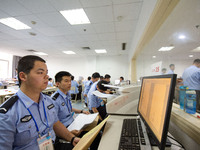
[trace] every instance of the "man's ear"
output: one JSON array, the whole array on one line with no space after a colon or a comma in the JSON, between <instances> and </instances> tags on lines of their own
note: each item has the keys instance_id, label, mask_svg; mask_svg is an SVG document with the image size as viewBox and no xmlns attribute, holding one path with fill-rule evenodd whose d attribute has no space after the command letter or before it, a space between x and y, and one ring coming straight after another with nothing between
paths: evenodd
<instances>
[{"instance_id":1,"label":"man's ear","mask_svg":"<svg viewBox=\"0 0 200 150\"><path fill-rule=\"evenodd\" d=\"M26 81L27 77L27 76L24 72L20 72L19 75L20 80L22 81Z\"/></svg>"},{"instance_id":2,"label":"man's ear","mask_svg":"<svg viewBox=\"0 0 200 150\"><path fill-rule=\"evenodd\" d=\"M57 88L60 84L60 82L56 82L56 86Z\"/></svg>"}]
</instances>

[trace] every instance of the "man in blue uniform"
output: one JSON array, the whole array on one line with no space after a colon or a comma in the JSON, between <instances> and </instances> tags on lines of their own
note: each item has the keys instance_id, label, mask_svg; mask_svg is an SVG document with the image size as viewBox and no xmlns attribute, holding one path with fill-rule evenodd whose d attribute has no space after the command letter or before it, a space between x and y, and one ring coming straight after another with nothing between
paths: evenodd
<instances>
[{"instance_id":1,"label":"man in blue uniform","mask_svg":"<svg viewBox=\"0 0 200 150\"><path fill-rule=\"evenodd\" d=\"M170 68L168 72L166 73L169 74L174 74L175 66L174 64L170 64L169 67Z\"/></svg>"},{"instance_id":2,"label":"man in blue uniform","mask_svg":"<svg viewBox=\"0 0 200 150\"><path fill-rule=\"evenodd\" d=\"M72 107L71 102L70 98L71 99L70 93L69 91L71 87L71 75L69 72L63 71L59 71L55 76L56 86L57 84L58 89L55 93L51 95L52 98L55 102L55 106L58 111L58 117L61 122L67 127L72 123L74 119L73 118L74 113L80 113L89 114L89 112L87 111L77 109L73 108ZM80 131L74 130L71 132L74 133L76 135L80 134Z\"/></svg>"},{"instance_id":3,"label":"man in blue uniform","mask_svg":"<svg viewBox=\"0 0 200 150\"><path fill-rule=\"evenodd\" d=\"M109 84L110 82L110 78L112 77L108 74L106 74L104 78L104 80L108 82Z\"/></svg>"},{"instance_id":4,"label":"man in blue uniform","mask_svg":"<svg viewBox=\"0 0 200 150\"><path fill-rule=\"evenodd\" d=\"M185 70L182 76L183 80L184 86L188 86L189 89L192 89L196 91L196 110L199 114L200 112L200 59L195 59L192 66L189 67L185 69Z\"/></svg>"},{"instance_id":5,"label":"man in blue uniform","mask_svg":"<svg viewBox=\"0 0 200 150\"><path fill-rule=\"evenodd\" d=\"M52 141L55 142L55 134L60 137L66 140L71 142L74 146L80 139L76 137L66 129L66 127L58 120L57 113L55 106L50 97L47 96L41 93L47 87L48 81L49 76L47 75L48 71L44 60L37 56L30 55L21 58L18 64L18 77L20 88L18 92L10 99L3 103L0 107L0 149L5 150L17 149L30 150L49 149L53 149Z\"/></svg>"},{"instance_id":6,"label":"man in blue uniform","mask_svg":"<svg viewBox=\"0 0 200 150\"><path fill-rule=\"evenodd\" d=\"M89 107L89 111L92 113L96 113L98 112L100 116L101 121L103 118L104 120L107 115L106 109L106 105L105 105L103 100L92 93L97 90L100 92L108 94L112 93L108 90L109 89L102 84L108 84L108 82L103 80L102 81L96 82L93 84L88 93Z\"/></svg>"},{"instance_id":7,"label":"man in blue uniform","mask_svg":"<svg viewBox=\"0 0 200 150\"><path fill-rule=\"evenodd\" d=\"M96 72L92 74L92 78L91 79L86 85L84 91L84 93L85 105L88 106L87 101L87 95L93 83L94 83L99 80L100 76L101 75L97 72Z\"/></svg>"}]
</instances>

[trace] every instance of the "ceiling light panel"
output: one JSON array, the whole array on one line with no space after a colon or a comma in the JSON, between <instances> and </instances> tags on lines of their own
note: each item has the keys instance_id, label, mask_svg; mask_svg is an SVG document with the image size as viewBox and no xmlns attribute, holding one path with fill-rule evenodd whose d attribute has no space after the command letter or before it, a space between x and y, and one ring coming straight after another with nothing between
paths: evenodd
<instances>
[{"instance_id":1,"label":"ceiling light panel","mask_svg":"<svg viewBox=\"0 0 200 150\"><path fill-rule=\"evenodd\" d=\"M175 47L172 46L170 47L162 47L157 51L169 51L173 49Z\"/></svg>"},{"instance_id":2,"label":"ceiling light panel","mask_svg":"<svg viewBox=\"0 0 200 150\"><path fill-rule=\"evenodd\" d=\"M95 52L98 53L107 53L106 49L96 49Z\"/></svg>"},{"instance_id":3,"label":"ceiling light panel","mask_svg":"<svg viewBox=\"0 0 200 150\"><path fill-rule=\"evenodd\" d=\"M63 53L68 54L77 54L75 52L71 51L63 51Z\"/></svg>"},{"instance_id":4,"label":"ceiling light panel","mask_svg":"<svg viewBox=\"0 0 200 150\"><path fill-rule=\"evenodd\" d=\"M61 11L60 12L71 25L84 24L90 24L90 22L84 10L82 8L80 9L67 10Z\"/></svg>"},{"instance_id":5,"label":"ceiling light panel","mask_svg":"<svg viewBox=\"0 0 200 150\"><path fill-rule=\"evenodd\" d=\"M0 19L0 21L1 23L10 27L16 30L31 29L31 27L29 27L29 26L14 18L2 18L4 19Z\"/></svg>"},{"instance_id":6,"label":"ceiling light panel","mask_svg":"<svg viewBox=\"0 0 200 150\"><path fill-rule=\"evenodd\" d=\"M192 50L192 51L196 52L200 52L200 47L198 47Z\"/></svg>"},{"instance_id":7,"label":"ceiling light panel","mask_svg":"<svg viewBox=\"0 0 200 150\"><path fill-rule=\"evenodd\" d=\"M49 55L43 52L32 52L38 55Z\"/></svg>"}]
</instances>

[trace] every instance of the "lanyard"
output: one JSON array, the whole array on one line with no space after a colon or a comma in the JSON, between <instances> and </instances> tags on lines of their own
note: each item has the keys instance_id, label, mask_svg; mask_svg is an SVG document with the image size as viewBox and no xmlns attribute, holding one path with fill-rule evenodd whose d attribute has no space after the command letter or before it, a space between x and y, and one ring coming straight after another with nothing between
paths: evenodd
<instances>
[{"instance_id":1,"label":"lanyard","mask_svg":"<svg viewBox=\"0 0 200 150\"><path fill-rule=\"evenodd\" d=\"M64 101L69 112L70 114L72 109L71 103L68 97L67 96L67 101L68 102ZM70 107L69 109L68 104L69 102Z\"/></svg>"},{"instance_id":2,"label":"lanyard","mask_svg":"<svg viewBox=\"0 0 200 150\"><path fill-rule=\"evenodd\" d=\"M26 106L21 99L20 99L23 104L25 107L29 112L32 117L36 127L36 129L39 135L40 138L41 136L39 130L39 128L36 121L31 112L29 108L26 107ZM43 107L46 120L47 124L48 125L46 125L49 130L49 126L47 117L45 108L44 101L42 101L43 103Z\"/></svg>"}]
</instances>

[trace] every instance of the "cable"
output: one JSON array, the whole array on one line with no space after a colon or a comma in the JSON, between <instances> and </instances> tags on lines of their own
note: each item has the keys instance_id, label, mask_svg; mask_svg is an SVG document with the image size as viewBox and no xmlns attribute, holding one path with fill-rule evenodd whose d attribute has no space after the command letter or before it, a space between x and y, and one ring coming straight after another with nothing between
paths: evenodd
<instances>
[{"instance_id":1,"label":"cable","mask_svg":"<svg viewBox=\"0 0 200 150\"><path fill-rule=\"evenodd\" d=\"M185 149L185 147L178 141L174 138L168 135L167 136L175 141L179 144L180 144L183 149ZM172 143L173 145L177 145L178 146L177 144ZM179 145L179 147L180 147L180 146Z\"/></svg>"},{"instance_id":2,"label":"cable","mask_svg":"<svg viewBox=\"0 0 200 150\"><path fill-rule=\"evenodd\" d=\"M107 113L108 115L112 115L125 116L138 116L138 114L125 114L113 113Z\"/></svg>"}]
</instances>

